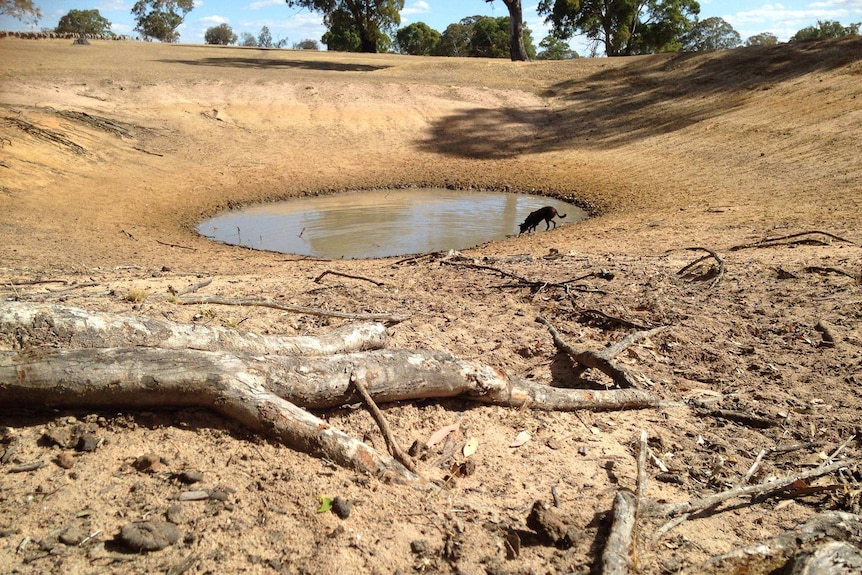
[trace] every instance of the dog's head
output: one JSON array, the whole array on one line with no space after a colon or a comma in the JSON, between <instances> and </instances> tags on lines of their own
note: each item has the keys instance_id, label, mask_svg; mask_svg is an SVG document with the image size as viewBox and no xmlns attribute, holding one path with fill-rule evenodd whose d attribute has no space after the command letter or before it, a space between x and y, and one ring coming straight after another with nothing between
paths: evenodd
<instances>
[{"instance_id":1,"label":"dog's head","mask_svg":"<svg viewBox=\"0 0 862 575\"><path fill-rule=\"evenodd\" d=\"M520 228L520 230L519 235L524 233L529 229L529 225L526 221L523 223L519 224Z\"/></svg>"}]
</instances>

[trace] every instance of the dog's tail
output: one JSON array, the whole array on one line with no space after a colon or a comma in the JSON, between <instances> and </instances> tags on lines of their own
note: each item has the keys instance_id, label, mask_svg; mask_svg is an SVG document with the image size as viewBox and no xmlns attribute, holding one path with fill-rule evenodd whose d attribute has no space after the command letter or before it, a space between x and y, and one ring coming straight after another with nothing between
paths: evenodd
<instances>
[{"instance_id":1,"label":"dog's tail","mask_svg":"<svg viewBox=\"0 0 862 575\"><path fill-rule=\"evenodd\" d=\"M561 218L561 219L566 217L566 214L559 214L558 212L558 217Z\"/></svg>"}]
</instances>

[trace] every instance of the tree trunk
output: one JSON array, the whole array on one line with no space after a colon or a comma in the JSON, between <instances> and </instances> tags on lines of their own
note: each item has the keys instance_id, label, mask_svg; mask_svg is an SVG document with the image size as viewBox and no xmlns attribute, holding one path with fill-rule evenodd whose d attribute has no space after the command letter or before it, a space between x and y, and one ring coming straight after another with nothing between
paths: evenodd
<instances>
[{"instance_id":1,"label":"tree trunk","mask_svg":"<svg viewBox=\"0 0 862 575\"><path fill-rule=\"evenodd\" d=\"M521 0L503 0L508 10L510 18L510 56L512 61L527 61L529 60L524 43L523 36L524 27L523 20L523 13L521 4Z\"/></svg>"}]
</instances>

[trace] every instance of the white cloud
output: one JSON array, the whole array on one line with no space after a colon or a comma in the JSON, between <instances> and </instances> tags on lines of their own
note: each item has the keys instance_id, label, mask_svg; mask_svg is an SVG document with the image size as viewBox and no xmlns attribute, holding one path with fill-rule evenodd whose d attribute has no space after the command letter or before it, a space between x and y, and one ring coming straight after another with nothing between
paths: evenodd
<instances>
[{"instance_id":1,"label":"white cloud","mask_svg":"<svg viewBox=\"0 0 862 575\"><path fill-rule=\"evenodd\" d=\"M258 10L264 8L277 5L282 6L286 5L285 0L258 0L248 5L247 8L254 10Z\"/></svg>"},{"instance_id":2,"label":"white cloud","mask_svg":"<svg viewBox=\"0 0 862 575\"><path fill-rule=\"evenodd\" d=\"M811 2L803 9L789 9L780 3L772 4L765 4L758 8L738 12L730 15L722 16L744 38L763 32L772 32L782 41L786 41L799 30L814 25L819 21L838 21L845 25L858 21L862 16L862 0L827 0L818 2Z\"/></svg>"},{"instance_id":3,"label":"white cloud","mask_svg":"<svg viewBox=\"0 0 862 575\"><path fill-rule=\"evenodd\" d=\"M408 16L416 14L424 14L429 13L431 9L428 3L423 0L419 0L406 7L399 13L403 16Z\"/></svg>"},{"instance_id":4,"label":"white cloud","mask_svg":"<svg viewBox=\"0 0 862 575\"><path fill-rule=\"evenodd\" d=\"M199 19L198 22L203 25L208 26L213 26L226 23L229 23L229 19L227 18L216 15L211 16L207 16Z\"/></svg>"}]
</instances>

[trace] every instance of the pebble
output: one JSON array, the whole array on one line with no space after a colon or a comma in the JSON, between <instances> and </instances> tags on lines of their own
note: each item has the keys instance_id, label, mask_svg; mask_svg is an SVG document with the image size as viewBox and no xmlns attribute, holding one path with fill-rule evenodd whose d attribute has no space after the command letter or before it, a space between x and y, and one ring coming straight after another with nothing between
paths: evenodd
<instances>
[{"instance_id":1,"label":"pebble","mask_svg":"<svg viewBox=\"0 0 862 575\"><path fill-rule=\"evenodd\" d=\"M120 534L120 540L133 550L148 552L161 550L177 542L180 536L179 531L175 525L166 521L136 521L122 526Z\"/></svg>"}]
</instances>

